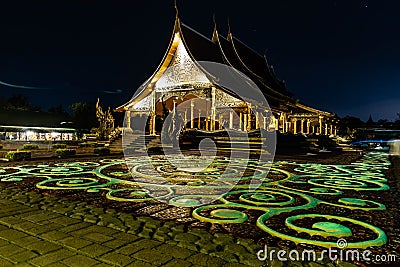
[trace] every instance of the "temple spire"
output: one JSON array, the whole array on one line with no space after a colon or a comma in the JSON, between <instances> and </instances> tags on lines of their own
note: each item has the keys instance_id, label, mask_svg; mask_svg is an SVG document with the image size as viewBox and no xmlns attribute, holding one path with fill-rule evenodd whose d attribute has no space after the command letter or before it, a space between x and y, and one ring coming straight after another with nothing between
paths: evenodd
<instances>
[{"instance_id":1,"label":"temple spire","mask_svg":"<svg viewBox=\"0 0 400 267\"><path fill-rule=\"evenodd\" d=\"M214 28L213 33L212 40L214 43L218 42L218 34L216 21L215 14L213 14L213 18Z\"/></svg>"},{"instance_id":2,"label":"temple spire","mask_svg":"<svg viewBox=\"0 0 400 267\"><path fill-rule=\"evenodd\" d=\"M228 19L228 33L227 38L228 40L232 40L233 39L231 29L229 16Z\"/></svg>"},{"instance_id":3,"label":"temple spire","mask_svg":"<svg viewBox=\"0 0 400 267\"><path fill-rule=\"evenodd\" d=\"M176 12L176 16L178 19L179 13L177 4L177 0L174 0L174 7Z\"/></svg>"}]
</instances>

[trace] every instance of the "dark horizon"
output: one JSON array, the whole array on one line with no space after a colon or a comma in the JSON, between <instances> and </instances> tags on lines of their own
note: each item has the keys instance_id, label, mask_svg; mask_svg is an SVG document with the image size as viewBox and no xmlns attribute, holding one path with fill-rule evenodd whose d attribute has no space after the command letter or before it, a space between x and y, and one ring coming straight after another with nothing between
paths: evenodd
<instances>
[{"instance_id":1,"label":"dark horizon","mask_svg":"<svg viewBox=\"0 0 400 267\"><path fill-rule=\"evenodd\" d=\"M374 120L385 119L394 120L400 110L400 92L397 88L400 84L400 25L397 13L400 4L395 1L309 1L305 3L301 1L268 2L251 0L245 3L222 1L215 2L207 1L178 2L179 14L183 22L211 39L213 28L213 14L215 14L219 32L226 36L228 16L233 35L262 55L266 50L269 63L273 65L279 78L285 80L289 91L302 102L311 106L336 113L342 117L349 115L368 120L370 113ZM135 91L156 69L166 51L172 30L175 16L173 1L152 1L141 3L123 1L116 3L84 2L45 2L34 3L28 2L10 2L0 4L4 13L0 20L3 38L0 44L0 54L2 59L0 81L12 85L23 86L19 88L0 84L1 95L26 94L35 105L41 105L44 110L62 103L65 109L74 102L95 102L98 96L104 106L117 107L130 99Z\"/></svg>"}]
</instances>

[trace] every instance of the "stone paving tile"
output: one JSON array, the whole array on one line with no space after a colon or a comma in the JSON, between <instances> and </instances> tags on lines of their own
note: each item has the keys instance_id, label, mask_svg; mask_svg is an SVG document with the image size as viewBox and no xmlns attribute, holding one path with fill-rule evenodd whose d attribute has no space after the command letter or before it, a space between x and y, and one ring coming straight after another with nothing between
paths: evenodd
<instances>
[{"instance_id":1,"label":"stone paving tile","mask_svg":"<svg viewBox=\"0 0 400 267\"><path fill-rule=\"evenodd\" d=\"M25 251L25 249L21 247L10 243L10 244L0 247L0 255L4 257L8 257L21 252Z\"/></svg>"},{"instance_id":2,"label":"stone paving tile","mask_svg":"<svg viewBox=\"0 0 400 267\"><path fill-rule=\"evenodd\" d=\"M110 248L99 244L91 244L80 249L80 252L87 254L94 257L97 257L104 254L111 252L113 249Z\"/></svg>"},{"instance_id":3,"label":"stone paving tile","mask_svg":"<svg viewBox=\"0 0 400 267\"><path fill-rule=\"evenodd\" d=\"M146 262L156 265L162 265L173 259L173 257L167 254L159 253L157 250L153 249L144 249L146 250L141 250L130 256L136 259Z\"/></svg>"},{"instance_id":4,"label":"stone paving tile","mask_svg":"<svg viewBox=\"0 0 400 267\"><path fill-rule=\"evenodd\" d=\"M170 245L164 244L162 244L156 248L159 252L173 256L174 258L181 259L185 259L192 255L196 253L196 252L186 249Z\"/></svg>"},{"instance_id":5,"label":"stone paving tile","mask_svg":"<svg viewBox=\"0 0 400 267\"><path fill-rule=\"evenodd\" d=\"M12 229L8 229L6 230L0 231L0 238L6 239L10 241L17 240L28 236L28 235L19 231Z\"/></svg>"},{"instance_id":6,"label":"stone paving tile","mask_svg":"<svg viewBox=\"0 0 400 267\"><path fill-rule=\"evenodd\" d=\"M202 266L223 266L225 263L226 262L221 259L216 257L214 257L204 254L195 254L186 259L188 261L194 264L196 264Z\"/></svg>"},{"instance_id":7,"label":"stone paving tile","mask_svg":"<svg viewBox=\"0 0 400 267\"><path fill-rule=\"evenodd\" d=\"M91 232L89 233L84 235L84 238L98 243L103 243L115 239L112 237L108 236L101 233L95 232Z\"/></svg>"},{"instance_id":8,"label":"stone paving tile","mask_svg":"<svg viewBox=\"0 0 400 267\"><path fill-rule=\"evenodd\" d=\"M71 237L71 235L65 233L57 230L52 230L54 231L47 232L40 235L42 238L47 239L55 240L56 241L68 238L69 237Z\"/></svg>"},{"instance_id":9,"label":"stone paving tile","mask_svg":"<svg viewBox=\"0 0 400 267\"><path fill-rule=\"evenodd\" d=\"M42 255L49 253L49 252L57 250L61 248L62 247L58 245L53 243L47 242L49 241L40 240L40 241L27 245L26 248L38 253Z\"/></svg>"},{"instance_id":10,"label":"stone paving tile","mask_svg":"<svg viewBox=\"0 0 400 267\"><path fill-rule=\"evenodd\" d=\"M93 266L99 263L100 262L91 258L80 255L76 255L63 260L62 259L62 263L68 266L74 267L79 266L83 266L88 267Z\"/></svg>"},{"instance_id":11,"label":"stone paving tile","mask_svg":"<svg viewBox=\"0 0 400 267\"><path fill-rule=\"evenodd\" d=\"M38 256L39 255L31 251L25 250L26 251L16 253L6 258L15 263L17 263L24 262L29 260Z\"/></svg>"},{"instance_id":12,"label":"stone paving tile","mask_svg":"<svg viewBox=\"0 0 400 267\"><path fill-rule=\"evenodd\" d=\"M11 262L5 259L1 258L0 259L0 266L4 267L13 266L15 265Z\"/></svg>"},{"instance_id":13,"label":"stone paving tile","mask_svg":"<svg viewBox=\"0 0 400 267\"><path fill-rule=\"evenodd\" d=\"M35 265L44 266L46 265L55 263L64 259L75 255L76 254L72 252L69 250L65 249L61 249L35 258L29 261L29 263L31 263Z\"/></svg>"},{"instance_id":14,"label":"stone paving tile","mask_svg":"<svg viewBox=\"0 0 400 267\"><path fill-rule=\"evenodd\" d=\"M87 246L93 244L93 243L87 240L80 238L72 237L68 237L58 242L62 243L62 244L75 249L79 249Z\"/></svg>"},{"instance_id":15,"label":"stone paving tile","mask_svg":"<svg viewBox=\"0 0 400 267\"><path fill-rule=\"evenodd\" d=\"M115 240L111 240L103 243L103 245L104 245L113 249L116 249L125 245L130 242L130 241L118 239L113 239Z\"/></svg>"},{"instance_id":16,"label":"stone paving tile","mask_svg":"<svg viewBox=\"0 0 400 267\"><path fill-rule=\"evenodd\" d=\"M179 259L174 259L170 261L164 265L162 266L167 267L188 267L192 265L192 263Z\"/></svg>"},{"instance_id":17,"label":"stone paving tile","mask_svg":"<svg viewBox=\"0 0 400 267\"><path fill-rule=\"evenodd\" d=\"M101 256L100 259L111 264L115 264L119 266L123 266L127 265L133 261L133 260L135 260L130 257L116 252L111 252Z\"/></svg>"}]
</instances>

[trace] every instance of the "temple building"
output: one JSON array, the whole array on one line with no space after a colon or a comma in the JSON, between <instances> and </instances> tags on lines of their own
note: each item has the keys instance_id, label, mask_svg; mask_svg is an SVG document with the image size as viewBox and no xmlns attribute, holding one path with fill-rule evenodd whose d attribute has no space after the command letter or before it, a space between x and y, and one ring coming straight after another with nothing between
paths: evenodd
<instances>
[{"instance_id":1,"label":"temple building","mask_svg":"<svg viewBox=\"0 0 400 267\"><path fill-rule=\"evenodd\" d=\"M206 131L215 131L223 128L241 131L249 131L262 128L268 131L273 131L310 134L337 135L337 118L335 114L310 107L293 98L291 93L287 90L285 82L278 79L275 74L273 67L269 64L266 57L260 55L234 36L229 28L226 38L219 34L215 23L213 34L209 39L181 22L177 12L172 35L168 48L161 63L155 72L143 85L130 101L115 110L126 112L126 127L134 131L144 127L146 134L155 135L161 133L161 119L166 109L170 112L174 112L176 105L184 105L180 110L186 129L198 129ZM253 81L261 91L270 106L263 111L262 107L252 107L250 103L228 89L213 82L212 75L205 70L198 62L214 62L227 65L236 69L243 73ZM224 112L224 107L217 103L223 103L230 108L230 112ZM210 99L208 101L193 101L197 99Z\"/></svg>"}]
</instances>

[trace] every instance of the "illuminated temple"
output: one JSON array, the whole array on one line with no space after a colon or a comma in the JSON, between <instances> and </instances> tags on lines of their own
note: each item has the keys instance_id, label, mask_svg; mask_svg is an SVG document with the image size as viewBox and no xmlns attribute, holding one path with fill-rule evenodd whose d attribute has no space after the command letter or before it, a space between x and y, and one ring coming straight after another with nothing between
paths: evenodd
<instances>
[{"instance_id":1,"label":"illuminated temple","mask_svg":"<svg viewBox=\"0 0 400 267\"><path fill-rule=\"evenodd\" d=\"M282 133L294 133L336 135L337 131L337 119L335 114L313 108L303 104L296 100L287 89L284 81L279 80L275 75L273 67L269 65L265 56L261 56L238 39L229 31L226 38L219 34L215 25L212 37L208 38L189 27L181 22L177 13L169 46L160 65L151 77L144 84L130 101L115 110L126 112L126 128L135 131L138 125L145 126L146 134L157 135L161 130L160 121L165 109L172 113L176 105L185 105L184 110L180 115L183 119L186 129L195 129L207 131L214 131L224 129L243 131L249 131L262 128L268 131L278 131ZM199 65L200 61L216 62L230 66L245 74L258 86L268 102L269 106L268 110L250 109L250 103L215 83L209 78L210 74ZM231 108L229 112L224 112L224 108L217 103L223 103ZM210 104L192 100L208 98Z\"/></svg>"}]
</instances>

